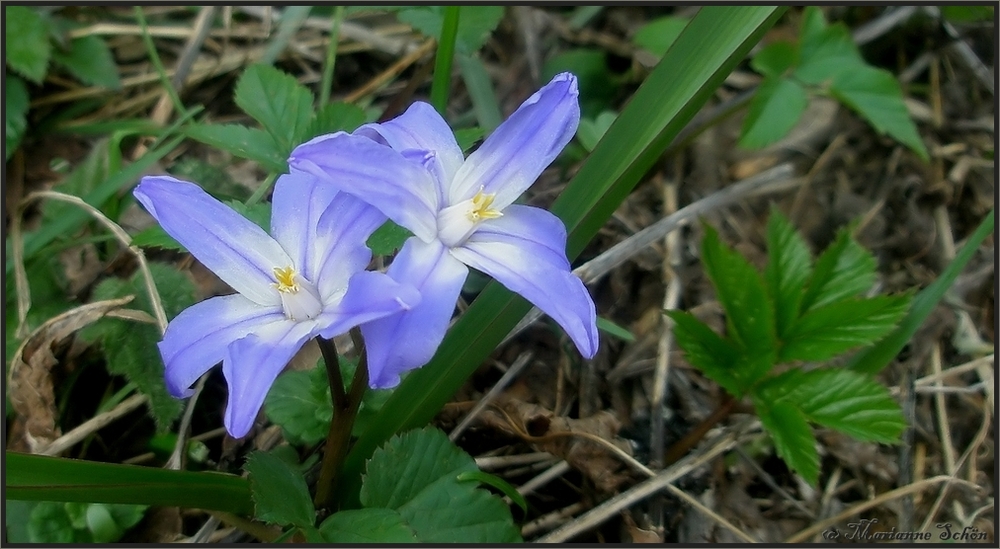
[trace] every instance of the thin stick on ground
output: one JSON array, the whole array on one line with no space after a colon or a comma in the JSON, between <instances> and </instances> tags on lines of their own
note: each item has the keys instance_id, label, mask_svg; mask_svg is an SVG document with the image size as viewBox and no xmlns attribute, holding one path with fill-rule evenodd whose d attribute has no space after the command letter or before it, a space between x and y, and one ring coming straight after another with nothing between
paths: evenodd
<instances>
[{"instance_id":1,"label":"thin stick on ground","mask_svg":"<svg viewBox=\"0 0 1000 549\"><path fill-rule=\"evenodd\" d=\"M449 439L454 442L483 410L511 383L530 362L534 354L528 351L518 356L514 363L501 378L479 401L473 408L460 422L452 431L449 435Z\"/></svg>"}]
</instances>

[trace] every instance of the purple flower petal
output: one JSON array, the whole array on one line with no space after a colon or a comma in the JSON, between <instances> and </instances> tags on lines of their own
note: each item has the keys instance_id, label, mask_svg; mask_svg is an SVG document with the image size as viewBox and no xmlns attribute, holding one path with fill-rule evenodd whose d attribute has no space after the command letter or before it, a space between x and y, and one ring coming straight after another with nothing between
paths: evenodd
<instances>
[{"instance_id":1,"label":"purple flower petal","mask_svg":"<svg viewBox=\"0 0 1000 549\"><path fill-rule=\"evenodd\" d=\"M274 281L273 268L291 265L291 259L278 243L262 229L206 193L197 185L166 176L144 177L134 191L135 196L170 236L179 242L203 264L236 290L251 300L262 305L280 305L280 296L271 286Z\"/></svg>"},{"instance_id":2,"label":"purple flower petal","mask_svg":"<svg viewBox=\"0 0 1000 549\"><path fill-rule=\"evenodd\" d=\"M423 295L420 303L410 310L361 325L368 352L370 384L374 388L389 388L398 384L400 374L426 364L435 353L446 331L462 286L469 270L451 256L447 248L437 242L427 243L410 237L406 242L386 273L398 282L411 284Z\"/></svg>"},{"instance_id":3,"label":"purple flower petal","mask_svg":"<svg viewBox=\"0 0 1000 549\"><path fill-rule=\"evenodd\" d=\"M417 149L435 152L442 168L443 182L450 182L464 161L464 156L449 125L432 106L424 102L415 102L402 115L383 123L364 125L354 133L365 136L369 132L375 132L391 147L396 150Z\"/></svg>"},{"instance_id":4,"label":"purple flower petal","mask_svg":"<svg viewBox=\"0 0 1000 549\"><path fill-rule=\"evenodd\" d=\"M313 252L316 258L314 262L317 270L313 274L317 287L324 302L329 302L335 294L344 292L352 275L365 269L369 264L372 254L366 243L370 235L387 220L386 216L378 210L346 193L339 193L331 202L318 221Z\"/></svg>"},{"instance_id":5,"label":"purple flower petal","mask_svg":"<svg viewBox=\"0 0 1000 549\"><path fill-rule=\"evenodd\" d=\"M441 191L438 183L425 167L406 158L399 152L365 137L339 133L318 137L296 148L288 160L292 169L305 171L331 183L341 190L371 204L397 223L413 232L417 237L425 241L433 240L436 234L436 219Z\"/></svg>"},{"instance_id":6,"label":"purple flower petal","mask_svg":"<svg viewBox=\"0 0 1000 549\"><path fill-rule=\"evenodd\" d=\"M474 230L478 241L488 241L500 238L514 238L534 244L542 244L551 250L553 261L560 260L559 267L569 270L570 265L566 257L567 232L563 221L547 210L527 205L512 204L505 209L501 217L484 221Z\"/></svg>"},{"instance_id":7,"label":"purple flower petal","mask_svg":"<svg viewBox=\"0 0 1000 549\"><path fill-rule=\"evenodd\" d=\"M353 327L368 322L414 308L421 302L421 294L413 287L407 284L402 284L381 273L366 271L356 273L350 280L346 293L338 304L327 307L317 320L317 324L323 327L318 333L323 337L329 339L346 332Z\"/></svg>"},{"instance_id":8,"label":"purple flower petal","mask_svg":"<svg viewBox=\"0 0 1000 549\"><path fill-rule=\"evenodd\" d=\"M564 252L558 253L553 250L554 243L549 235L539 231L535 240L528 239L525 234L514 234L506 235L496 232L489 234L474 233L462 246L452 249L451 253L457 259L470 266L490 275L510 290L519 294L550 316L562 327L574 342L584 357L591 358L596 353L598 342L595 306L583 282L571 272Z\"/></svg>"},{"instance_id":9,"label":"purple flower petal","mask_svg":"<svg viewBox=\"0 0 1000 549\"><path fill-rule=\"evenodd\" d=\"M165 379L168 390L176 398L190 396L189 387L203 374L225 358L227 348L229 344L269 324L286 321L280 306L267 307L256 304L239 294L210 298L187 308L169 323L163 339L158 345L165 364Z\"/></svg>"},{"instance_id":10,"label":"purple flower petal","mask_svg":"<svg viewBox=\"0 0 1000 549\"><path fill-rule=\"evenodd\" d=\"M576 131L580 115L576 77L569 73L561 73L530 97L473 152L459 170L450 188L445 191L450 205L473 197L482 187L485 193L496 193L494 207L500 210L510 204L532 184L572 138Z\"/></svg>"},{"instance_id":11,"label":"purple flower petal","mask_svg":"<svg viewBox=\"0 0 1000 549\"><path fill-rule=\"evenodd\" d=\"M276 181L272 197L271 233L275 239L291 257L294 268L305 278L316 285L316 256L320 251L316 243L318 221L338 193L337 189L325 182L320 182L315 176L302 172L294 172L280 176Z\"/></svg>"},{"instance_id":12,"label":"purple flower petal","mask_svg":"<svg viewBox=\"0 0 1000 549\"><path fill-rule=\"evenodd\" d=\"M230 344L223 365L223 372L229 387L229 397L223 422L232 437L241 438L249 432L269 390L276 378L306 341L314 335L311 330L313 323L300 323L286 321L271 324Z\"/></svg>"}]
</instances>

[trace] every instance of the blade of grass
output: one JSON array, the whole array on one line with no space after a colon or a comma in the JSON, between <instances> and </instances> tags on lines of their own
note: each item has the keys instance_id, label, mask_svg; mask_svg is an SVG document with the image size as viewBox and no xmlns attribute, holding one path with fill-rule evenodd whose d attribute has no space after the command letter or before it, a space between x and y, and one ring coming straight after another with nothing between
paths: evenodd
<instances>
[{"instance_id":1,"label":"blade of grass","mask_svg":"<svg viewBox=\"0 0 1000 549\"><path fill-rule=\"evenodd\" d=\"M148 53L150 59L156 70L162 85L169 96L176 112L181 114L187 112L181 100L177 91L167 75L164 67L153 42L141 6L136 6L134 10L136 17L142 31L142 38Z\"/></svg>"},{"instance_id":2,"label":"blade of grass","mask_svg":"<svg viewBox=\"0 0 1000 549\"><path fill-rule=\"evenodd\" d=\"M467 87L480 128L488 135L502 122L501 112L491 80L481 60L474 56L459 55L458 59L463 79Z\"/></svg>"},{"instance_id":3,"label":"blade of grass","mask_svg":"<svg viewBox=\"0 0 1000 549\"><path fill-rule=\"evenodd\" d=\"M712 7L702 8L636 93L617 120L557 201L553 209L564 221L570 234L570 258L577 255L674 138L784 10L772 7ZM438 352L429 364L411 373L389 399L370 428L360 436L345 465L343 503L355 506L364 462L378 445L399 430L418 426L429 421L528 310L531 305L492 281L448 333Z\"/></svg>"},{"instance_id":4,"label":"blade of grass","mask_svg":"<svg viewBox=\"0 0 1000 549\"><path fill-rule=\"evenodd\" d=\"M849 363L848 367L856 371L869 375L875 375L889 364L910 340L967 264L987 235L994 231L994 210L991 210L955 257L935 281L922 290L914 299L909 311L896 329L873 346L860 351Z\"/></svg>"},{"instance_id":5,"label":"blade of grass","mask_svg":"<svg viewBox=\"0 0 1000 549\"><path fill-rule=\"evenodd\" d=\"M450 88L451 74L460 13L460 6L445 6L441 34L438 43L431 94L431 103L442 116L444 116L447 105Z\"/></svg>"},{"instance_id":6,"label":"blade of grass","mask_svg":"<svg viewBox=\"0 0 1000 549\"><path fill-rule=\"evenodd\" d=\"M324 63L320 92L319 108L323 108L329 101L331 92L337 49L339 41L340 27L344 17L345 6L337 6L334 11L332 18L330 34L330 42L328 46Z\"/></svg>"},{"instance_id":7,"label":"blade of grass","mask_svg":"<svg viewBox=\"0 0 1000 549\"><path fill-rule=\"evenodd\" d=\"M260 60L261 63L272 65L280 54L285 50L289 42L302 24L308 16L311 10L311 6L288 6L282 11L280 19L278 32L268 45Z\"/></svg>"},{"instance_id":8,"label":"blade of grass","mask_svg":"<svg viewBox=\"0 0 1000 549\"><path fill-rule=\"evenodd\" d=\"M135 504L182 507L221 511L244 515L252 513L253 509L249 482L244 478L224 473L179 471L25 454L6 451L5 456L5 498L19 500Z\"/></svg>"}]
</instances>

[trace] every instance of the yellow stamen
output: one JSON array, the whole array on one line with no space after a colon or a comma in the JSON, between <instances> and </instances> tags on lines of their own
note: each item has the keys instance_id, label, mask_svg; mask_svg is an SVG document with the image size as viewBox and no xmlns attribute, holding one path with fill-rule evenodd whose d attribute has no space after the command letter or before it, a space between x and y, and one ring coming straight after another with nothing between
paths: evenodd
<instances>
[{"instance_id":1,"label":"yellow stamen","mask_svg":"<svg viewBox=\"0 0 1000 549\"><path fill-rule=\"evenodd\" d=\"M273 270L277 283L271 284L280 292L294 294L299 291L299 287L294 279L296 275L294 269L290 266L282 268L275 267Z\"/></svg>"},{"instance_id":2,"label":"yellow stamen","mask_svg":"<svg viewBox=\"0 0 1000 549\"><path fill-rule=\"evenodd\" d=\"M478 222L482 220L499 218L503 215L501 211L490 208L495 198L495 194L492 193L488 194L483 192L482 187L472 199L472 207L466 215L469 220L473 222Z\"/></svg>"}]
</instances>

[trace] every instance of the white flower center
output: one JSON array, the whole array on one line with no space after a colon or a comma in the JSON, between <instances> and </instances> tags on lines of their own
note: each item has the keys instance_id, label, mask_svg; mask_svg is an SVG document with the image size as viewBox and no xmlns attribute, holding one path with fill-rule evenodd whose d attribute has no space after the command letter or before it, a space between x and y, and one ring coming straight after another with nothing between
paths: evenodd
<instances>
[{"instance_id":1,"label":"white flower center","mask_svg":"<svg viewBox=\"0 0 1000 549\"><path fill-rule=\"evenodd\" d=\"M276 266L273 270L276 282L271 285L278 291L281 301L283 310L287 318L297 321L302 321L316 317L322 311L323 306L318 292L314 285L303 278L290 266L281 268Z\"/></svg>"},{"instance_id":2,"label":"white flower center","mask_svg":"<svg viewBox=\"0 0 1000 549\"><path fill-rule=\"evenodd\" d=\"M473 198L465 200L441 210L438 216L438 225L439 239L447 246L452 247L462 244L474 231L479 224L485 220L498 218L502 216L502 212L491 207L495 198L495 194L483 192L482 187Z\"/></svg>"}]
</instances>

